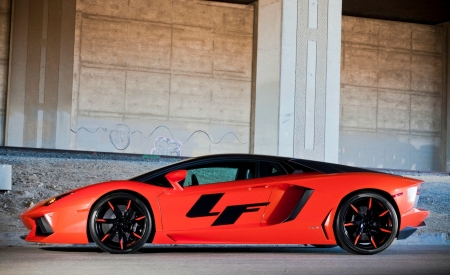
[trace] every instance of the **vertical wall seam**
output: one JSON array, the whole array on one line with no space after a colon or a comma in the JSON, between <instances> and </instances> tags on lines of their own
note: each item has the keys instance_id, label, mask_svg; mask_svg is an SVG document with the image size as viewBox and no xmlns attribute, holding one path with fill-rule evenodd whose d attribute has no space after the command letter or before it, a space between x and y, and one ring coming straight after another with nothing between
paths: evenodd
<instances>
[{"instance_id":1,"label":"vertical wall seam","mask_svg":"<svg viewBox=\"0 0 450 275\"><path fill-rule=\"evenodd\" d=\"M74 72L73 75L72 98L71 102L72 104L71 109L70 128L70 132L69 149L75 149L76 147L77 139L76 135L73 131L78 125L79 102L79 98L81 75L81 68L82 70L81 61L82 34L83 28L82 29L83 17L83 13L75 10L75 18L74 41L74 55L73 68ZM78 37L77 34L77 30L79 30ZM75 101L75 106L72 105Z\"/></svg>"},{"instance_id":2,"label":"vertical wall seam","mask_svg":"<svg viewBox=\"0 0 450 275\"><path fill-rule=\"evenodd\" d=\"M42 38L41 47L40 69L39 90L39 105L41 109L41 104L44 104L45 96L45 75L46 71L45 69L46 67L48 35L49 5L48 0L44 0L43 11L42 25L42 29L41 31L42 35L41 40ZM42 45L44 41L45 45Z\"/></svg>"},{"instance_id":3,"label":"vertical wall seam","mask_svg":"<svg viewBox=\"0 0 450 275\"><path fill-rule=\"evenodd\" d=\"M296 81L296 76L297 68L296 64L297 48L296 46L298 42L297 33L297 26L298 22L297 13L297 0L282 0L281 37L281 52L280 75L280 98L278 116L279 121L278 140L278 156L294 157L294 143L295 121L295 101Z\"/></svg>"},{"instance_id":4,"label":"vertical wall seam","mask_svg":"<svg viewBox=\"0 0 450 275\"><path fill-rule=\"evenodd\" d=\"M280 132L280 128L283 126L280 124L281 116L281 105L282 81L281 83L282 77L283 55L283 26L284 10L285 0L281 0L281 12L280 21L281 19L280 25L279 40L280 44L279 47L280 65L280 69L278 73L279 85L278 90L279 88L279 98L277 108L278 121L277 138L276 155L280 155L280 139L281 137Z\"/></svg>"},{"instance_id":5,"label":"vertical wall seam","mask_svg":"<svg viewBox=\"0 0 450 275\"><path fill-rule=\"evenodd\" d=\"M252 52L252 66L251 89L251 103L250 116L250 140L249 151L252 155L255 151L255 124L256 114L255 116L256 108L256 88L257 66L257 58L258 24L258 19L259 1L256 1L252 4L254 8L253 15L253 29Z\"/></svg>"},{"instance_id":6,"label":"vertical wall seam","mask_svg":"<svg viewBox=\"0 0 450 275\"><path fill-rule=\"evenodd\" d=\"M170 63L169 82L169 90L167 114L167 118L168 122L170 120L171 106L172 86L172 74L173 68L172 70L173 52L173 32L174 30L173 25L174 27L173 20L173 0L171 0L171 7L172 5L171 14L171 29L170 27L171 35L170 55Z\"/></svg>"},{"instance_id":7,"label":"vertical wall seam","mask_svg":"<svg viewBox=\"0 0 450 275\"><path fill-rule=\"evenodd\" d=\"M122 122L125 122L125 118L127 111L127 83L128 79L129 63L129 55L128 57L129 52L127 50L126 55L126 65L124 83L124 90L123 107L123 111L121 115L122 117ZM126 43L128 49L128 47L130 42L129 38L130 40L129 34L130 22L129 18L130 0L128 0L127 7L127 22L126 20L127 30L126 38L127 44Z\"/></svg>"}]
</instances>

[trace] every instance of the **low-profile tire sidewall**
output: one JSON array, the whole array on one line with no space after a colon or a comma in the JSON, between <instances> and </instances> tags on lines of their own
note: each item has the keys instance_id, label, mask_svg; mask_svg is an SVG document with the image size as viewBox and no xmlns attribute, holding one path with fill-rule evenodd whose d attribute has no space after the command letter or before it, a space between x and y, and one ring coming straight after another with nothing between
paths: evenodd
<instances>
[{"instance_id":1,"label":"low-profile tire sidewall","mask_svg":"<svg viewBox=\"0 0 450 275\"><path fill-rule=\"evenodd\" d=\"M343 249L349 252L356 254L369 255L376 254L383 251L390 246L395 239L398 232L399 224L397 214L394 207L388 199L377 193L369 192L363 192L352 195L344 201L342 203L339 207L335 218L334 227L335 236L337 244ZM349 240L345 234L344 230L343 217L345 210L349 207L351 203L362 198L369 198L371 197L381 201L386 207L390 211L393 225L392 228L392 233L388 240L383 244L379 247L375 249L363 249L356 246Z\"/></svg>"},{"instance_id":2,"label":"low-profile tire sidewall","mask_svg":"<svg viewBox=\"0 0 450 275\"><path fill-rule=\"evenodd\" d=\"M146 204L142 202L139 198L132 194L123 192L110 193L112 194L107 195L96 202L91 209L88 222L88 226L90 235L99 248L107 252L115 254L120 254L131 253L136 251L140 249L147 241L150 237L153 227L152 216ZM121 250L113 249L103 244L96 234L95 228L96 224L95 220L98 212L100 210L101 206L108 202L108 201L116 198L120 198L131 199L133 203L137 203L142 209L145 213L146 219L146 231L140 240L136 242L133 246L127 249Z\"/></svg>"}]
</instances>

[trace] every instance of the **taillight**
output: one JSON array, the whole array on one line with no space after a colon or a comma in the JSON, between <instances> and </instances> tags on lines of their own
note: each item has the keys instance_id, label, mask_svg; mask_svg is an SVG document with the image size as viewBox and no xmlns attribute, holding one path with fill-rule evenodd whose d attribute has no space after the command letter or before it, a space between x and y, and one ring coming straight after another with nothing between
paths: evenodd
<instances>
[{"instance_id":1,"label":"taillight","mask_svg":"<svg viewBox=\"0 0 450 275\"><path fill-rule=\"evenodd\" d=\"M417 188L416 195L414 203L414 208L417 208L418 203L419 199L419 195L420 195L422 188L422 184L424 183L420 183Z\"/></svg>"}]
</instances>

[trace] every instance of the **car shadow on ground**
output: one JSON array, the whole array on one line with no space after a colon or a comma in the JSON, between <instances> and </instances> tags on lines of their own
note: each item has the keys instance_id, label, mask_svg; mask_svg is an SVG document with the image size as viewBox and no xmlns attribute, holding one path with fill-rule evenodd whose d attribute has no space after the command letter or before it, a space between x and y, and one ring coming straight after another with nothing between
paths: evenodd
<instances>
[{"instance_id":1,"label":"car shadow on ground","mask_svg":"<svg viewBox=\"0 0 450 275\"><path fill-rule=\"evenodd\" d=\"M348 255L348 253L338 247L333 247L319 248L311 246L245 246L231 245L217 246L195 245L184 246L178 245L166 245L162 246L146 245L135 253L142 254L177 253L294 253L317 254L331 254L335 255L340 254ZM74 245L70 246L49 246L41 247L39 248L46 251L69 252L104 253L108 253L103 251L95 245Z\"/></svg>"}]
</instances>

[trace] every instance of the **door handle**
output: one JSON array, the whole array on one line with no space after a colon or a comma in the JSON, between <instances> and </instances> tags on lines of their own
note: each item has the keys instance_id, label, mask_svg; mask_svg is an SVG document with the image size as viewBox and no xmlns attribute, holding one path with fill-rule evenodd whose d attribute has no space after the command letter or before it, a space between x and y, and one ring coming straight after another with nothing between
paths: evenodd
<instances>
[{"instance_id":1,"label":"door handle","mask_svg":"<svg viewBox=\"0 0 450 275\"><path fill-rule=\"evenodd\" d=\"M249 190L260 188L268 188L268 185L259 185L261 186L257 186L249 187Z\"/></svg>"}]
</instances>

